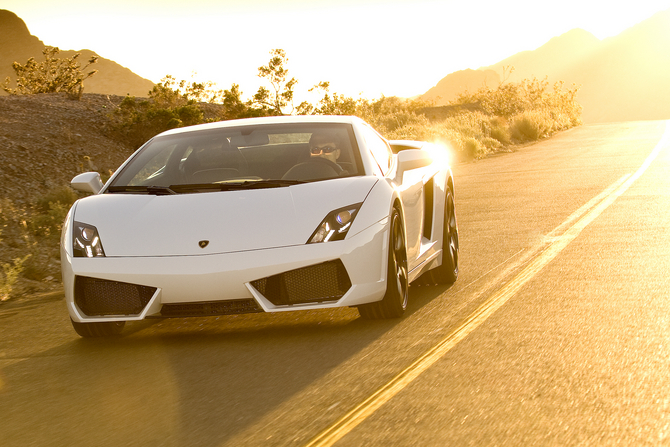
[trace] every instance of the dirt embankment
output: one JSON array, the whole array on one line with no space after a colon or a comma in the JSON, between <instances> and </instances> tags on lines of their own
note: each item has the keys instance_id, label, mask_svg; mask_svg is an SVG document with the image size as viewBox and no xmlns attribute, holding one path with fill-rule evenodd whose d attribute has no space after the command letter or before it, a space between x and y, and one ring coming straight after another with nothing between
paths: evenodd
<instances>
[{"instance_id":1,"label":"dirt embankment","mask_svg":"<svg viewBox=\"0 0 670 447\"><path fill-rule=\"evenodd\" d=\"M35 197L44 193L47 189L68 184L74 175L84 171L97 170L103 172L116 169L132 152L133 148L129 148L111 137L110 122L107 117L120 102L123 97L85 93L80 101L68 99L66 94L52 94L0 96L0 198L7 198L19 205L27 204Z\"/></svg>"},{"instance_id":2,"label":"dirt embankment","mask_svg":"<svg viewBox=\"0 0 670 447\"><path fill-rule=\"evenodd\" d=\"M0 266L31 253L29 264L34 280L22 278L15 288L17 293L30 293L52 288L60 282L60 269L56 247L36 247L21 230L21 215L27 216L32 203L49 191L68 184L77 173L95 170L104 174L114 170L135 150L114 139L108 116L121 101L122 97L97 94L85 94L80 101L68 99L66 94L49 94L9 96L0 96L0 231Z\"/></svg>"}]
</instances>

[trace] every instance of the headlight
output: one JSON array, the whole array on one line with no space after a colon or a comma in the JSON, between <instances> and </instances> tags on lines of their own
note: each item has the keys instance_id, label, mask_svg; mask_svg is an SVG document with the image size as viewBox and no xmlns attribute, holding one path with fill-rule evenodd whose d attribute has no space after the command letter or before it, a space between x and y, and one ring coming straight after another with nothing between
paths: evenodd
<instances>
[{"instance_id":1,"label":"headlight","mask_svg":"<svg viewBox=\"0 0 670 447\"><path fill-rule=\"evenodd\" d=\"M362 203L358 203L353 205L335 210L328 214L310 237L307 243L315 243L335 241L344 239L353 222Z\"/></svg>"},{"instance_id":2,"label":"headlight","mask_svg":"<svg viewBox=\"0 0 670 447\"><path fill-rule=\"evenodd\" d=\"M104 257L105 255L97 230L94 226L77 222L73 222L73 251L74 257Z\"/></svg>"}]
</instances>

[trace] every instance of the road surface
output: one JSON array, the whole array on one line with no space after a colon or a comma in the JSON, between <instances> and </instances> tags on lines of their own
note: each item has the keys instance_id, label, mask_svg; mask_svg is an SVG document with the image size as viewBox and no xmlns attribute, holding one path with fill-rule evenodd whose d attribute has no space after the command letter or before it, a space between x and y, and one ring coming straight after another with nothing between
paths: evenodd
<instances>
[{"instance_id":1,"label":"road surface","mask_svg":"<svg viewBox=\"0 0 670 447\"><path fill-rule=\"evenodd\" d=\"M146 321L127 324L122 339L83 340L72 331L62 297L54 294L32 302L0 305L0 446L56 445L61 446L188 446L589 445L670 445L670 136L670 127L665 121L586 125L508 154L455 166L457 210L461 237L460 278L452 287L411 287L408 314L398 321L365 321L352 309Z\"/></svg>"}]
</instances>

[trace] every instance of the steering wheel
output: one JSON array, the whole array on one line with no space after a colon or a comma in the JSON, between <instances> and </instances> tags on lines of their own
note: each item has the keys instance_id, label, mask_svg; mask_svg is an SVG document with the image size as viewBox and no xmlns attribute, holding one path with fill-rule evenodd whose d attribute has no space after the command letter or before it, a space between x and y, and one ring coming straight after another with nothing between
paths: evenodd
<instances>
[{"instance_id":1,"label":"steering wheel","mask_svg":"<svg viewBox=\"0 0 670 447\"><path fill-rule=\"evenodd\" d=\"M341 166L334 162L325 158L321 157L310 157L308 161L306 162L310 163L312 162L317 163L321 163L327 165L332 168L336 172L338 176L343 173L343 169Z\"/></svg>"}]
</instances>

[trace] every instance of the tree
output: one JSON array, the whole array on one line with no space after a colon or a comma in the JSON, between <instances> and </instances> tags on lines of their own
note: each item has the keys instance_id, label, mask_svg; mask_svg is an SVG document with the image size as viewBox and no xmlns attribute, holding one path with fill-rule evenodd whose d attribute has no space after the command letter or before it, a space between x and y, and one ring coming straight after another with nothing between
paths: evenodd
<instances>
[{"instance_id":1,"label":"tree","mask_svg":"<svg viewBox=\"0 0 670 447\"><path fill-rule=\"evenodd\" d=\"M78 62L79 52L70 58L58 58L59 48L48 46L43 51L45 60L39 63L34 58L30 58L25 65L15 62L11 64L16 74L16 88L10 88L11 78L7 77L2 87L8 94L32 94L62 92L66 92L71 99L80 99L84 89L84 80L96 74L97 70L85 72L91 65L97 62L98 57L94 56L90 58L87 64L82 67Z\"/></svg>"},{"instance_id":2,"label":"tree","mask_svg":"<svg viewBox=\"0 0 670 447\"><path fill-rule=\"evenodd\" d=\"M138 100L132 96L126 96L114 113L117 118L115 129L121 133L123 139L132 146L137 147L155 135L169 129L203 123L203 113L194 97L200 97L199 89L196 83L187 86L186 81L177 82L172 76L167 75L150 91L148 100Z\"/></svg>"},{"instance_id":3,"label":"tree","mask_svg":"<svg viewBox=\"0 0 670 447\"><path fill-rule=\"evenodd\" d=\"M221 102L223 106L223 111L220 116L220 119L224 120L244 118L266 116L271 113L267 107L255 108L252 100L243 101L241 96L242 94L238 84L232 84L231 89L223 91Z\"/></svg>"},{"instance_id":4,"label":"tree","mask_svg":"<svg viewBox=\"0 0 670 447\"><path fill-rule=\"evenodd\" d=\"M330 83L326 81L322 81L307 91L312 92L320 91L323 95L316 103L312 104L307 101L303 101L297 108L297 114L302 115L355 115L361 102L337 93L329 93Z\"/></svg>"},{"instance_id":5,"label":"tree","mask_svg":"<svg viewBox=\"0 0 670 447\"><path fill-rule=\"evenodd\" d=\"M284 50L280 49L275 49L270 51L271 58L267 65L258 68L258 76L268 81L272 88L273 92L262 86L259 88L253 99L254 103L259 105L263 109L267 109L271 115L285 115L283 108L289 104L293 107L294 87L298 82L294 77L287 81L288 75L288 70L285 66L288 64L288 59Z\"/></svg>"}]
</instances>

